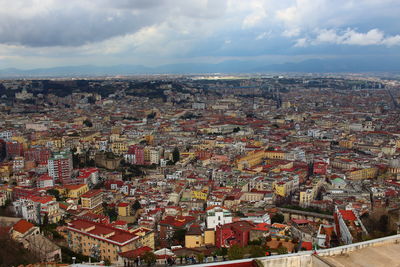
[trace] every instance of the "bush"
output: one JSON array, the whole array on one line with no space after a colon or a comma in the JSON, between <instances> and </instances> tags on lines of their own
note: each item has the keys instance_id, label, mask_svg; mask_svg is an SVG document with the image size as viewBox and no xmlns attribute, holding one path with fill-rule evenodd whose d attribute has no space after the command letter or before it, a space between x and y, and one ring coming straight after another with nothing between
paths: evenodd
<instances>
[{"instance_id":1,"label":"bush","mask_svg":"<svg viewBox=\"0 0 400 267\"><path fill-rule=\"evenodd\" d=\"M147 251L148 252L145 252L143 256L142 257L142 258L145 262L147 265L147 266L151 266L152 265L156 262L157 258L155 254L151 252Z\"/></svg>"},{"instance_id":2,"label":"bush","mask_svg":"<svg viewBox=\"0 0 400 267\"><path fill-rule=\"evenodd\" d=\"M253 258L265 256L266 249L263 247L259 245L253 245L248 248L248 252L249 252L251 258Z\"/></svg>"},{"instance_id":3,"label":"bush","mask_svg":"<svg viewBox=\"0 0 400 267\"><path fill-rule=\"evenodd\" d=\"M245 253L244 248L240 247L240 246L236 244L229 248L228 252L228 256L229 260L232 260L243 259Z\"/></svg>"},{"instance_id":4,"label":"bush","mask_svg":"<svg viewBox=\"0 0 400 267\"><path fill-rule=\"evenodd\" d=\"M276 213L273 217L272 215L271 222L272 223L283 223L284 221L284 215L280 213Z\"/></svg>"},{"instance_id":5,"label":"bush","mask_svg":"<svg viewBox=\"0 0 400 267\"><path fill-rule=\"evenodd\" d=\"M258 245L258 246L262 245L262 240L260 239L256 239L258 240L253 240L248 242L248 245Z\"/></svg>"},{"instance_id":6,"label":"bush","mask_svg":"<svg viewBox=\"0 0 400 267\"><path fill-rule=\"evenodd\" d=\"M203 263L205 257L204 254L200 253L202 254L198 254L197 257L199 263Z\"/></svg>"},{"instance_id":7,"label":"bush","mask_svg":"<svg viewBox=\"0 0 400 267\"><path fill-rule=\"evenodd\" d=\"M281 245L277 248L277 253L280 254L287 254L288 252L287 248Z\"/></svg>"}]
</instances>

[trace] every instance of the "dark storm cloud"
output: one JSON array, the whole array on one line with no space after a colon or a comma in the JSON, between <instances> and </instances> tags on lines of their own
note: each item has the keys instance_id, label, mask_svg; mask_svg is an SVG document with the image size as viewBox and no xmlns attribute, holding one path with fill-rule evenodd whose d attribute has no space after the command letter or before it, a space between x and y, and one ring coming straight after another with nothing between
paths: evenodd
<instances>
[{"instance_id":1,"label":"dark storm cloud","mask_svg":"<svg viewBox=\"0 0 400 267\"><path fill-rule=\"evenodd\" d=\"M34 47L43 46L77 46L92 42L98 42L112 37L134 32L145 26L153 24L162 20L163 16L163 12L156 11L162 6L162 1L149 0L135 1L107 1L99 1L102 5L95 7L78 3L64 7L60 5L49 7L44 6L43 8L33 15L29 14L8 13L0 15L0 43L7 44L15 44Z\"/></svg>"},{"instance_id":2,"label":"dark storm cloud","mask_svg":"<svg viewBox=\"0 0 400 267\"><path fill-rule=\"evenodd\" d=\"M184 16L203 19L212 19L221 15L226 7L226 0L202 1L170 0L101 0L89 1L81 0L55 1L21 0L20 5L15 5L14 0L0 0L0 6L7 7L0 11L0 44L13 44L33 47L50 46L79 46L84 44L102 41L114 37L136 32L146 26L151 26L164 21L168 22L175 17Z\"/></svg>"}]
</instances>

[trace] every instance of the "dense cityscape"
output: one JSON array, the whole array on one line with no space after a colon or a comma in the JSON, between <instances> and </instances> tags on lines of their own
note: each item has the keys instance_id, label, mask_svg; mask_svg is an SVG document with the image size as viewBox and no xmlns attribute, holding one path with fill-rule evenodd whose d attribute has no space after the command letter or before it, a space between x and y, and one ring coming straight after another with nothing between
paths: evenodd
<instances>
[{"instance_id":1,"label":"dense cityscape","mask_svg":"<svg viewBox=\"0 0 400 267\"><path fill-rule=\"evenodd\" d=\"M0 80L0 205L1 243L4 248L0 253L1 264L5 266L33 263L98 263L117 266L164 265L184 265L266 257L332 248L399 234L400 227L400 80L361 75L245 75L231 76L222 75L165 75L101 78ZM21 257L10 256L19 250Z\"/></svg>"}]
</instances>

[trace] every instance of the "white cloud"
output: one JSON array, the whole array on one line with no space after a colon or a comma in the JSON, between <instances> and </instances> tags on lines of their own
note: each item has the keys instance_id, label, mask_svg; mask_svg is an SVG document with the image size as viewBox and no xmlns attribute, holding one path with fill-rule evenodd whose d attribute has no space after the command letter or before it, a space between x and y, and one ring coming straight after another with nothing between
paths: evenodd
<instances>
[{"instance_id":1,"label":"white cloud","mask_svg":"<svg viewBox=\"0 0 400 267\"><path fill-rule=\"evenodd\" d=\"M223 57L291 53L287 52L295 41L295 47L310 47L308 53L312 53L312 47L321 44L354 45L358 46L379 45L383 48L400 45L398 14L400 10L399 0L255 0L239 1L235 0L73 0L0 0L0 59L7 59L7 66L24 67L23 61L37 63L48 62L60 65L82 62L89 64L102 61L106 64L131 59L142 64L158 64L158 60L174 62L188 58ZM14 58L19 58L16 64L11 63ZM358 29L371 29L364 32Z\"/></svg>"},{"instance_id":2,"label":"white cloud","mask_svg":"<svg viewBox=\"0 0 400 267\"><path fill-rule=\"evenodd\" d=\"M261 40L270 38L272 35L272 31L270 30L271 31L263 32L261 33L256 36L255 40Z\"/></svg>"},{"instance_id":3,"label":"white cloud","mask_svg":"<svg viewBox=\"0 0 400 267\"><path fill-rule=\"evenodd\" d=\"M397 35L393 36L387 37L381 42L384 44L390 47L391 46L400 45L400 35Z\"/></svg>"},{"instance_id":4,"label":"white cloud","mask_svg":"<svg viewBox=\"0 0 400 267\"><path fill-rule=\"evenodd\" d=\"M274 9L274 15L277 23L283 26L282 36L287 37L292 37L299 36L303 33L310 33L316 29L337 29L349 27L353 28L357 25L363 25L372 28L381 28L379 24L386 24L389 19L396 23L391 26L397 29L400 25L397 21L396 17L398 17L400 6L398 0L333 0L296 0L286 1L282 0L286 3L280 8ZM374 31L370 37L373 38Z\"/></svg>"},{"instance_id":5,"label":"white cloud","mask_svg":"<svg viewBox=\"0 0 400 267\"><path fill-rule=\"evenodd\" d=\"M296 40L295 47L304 47L308 46L308 40L305 38L301 38Z\"/></svg>"},{"instance_id":6,"label":"white cloud","mask_svg":"<svg viewBox=\"0 0 400 267\"><path fill-rule=\"evenodd\" d=\"M283 31L282 36L287 37L294 37L299 36L301 31L300 30L299 28L289 28L291 29L287 29Z\"/></svg>"},{"instance_id":7,"label":"white cloud","mask_svg":"<svg viewBox=\"0 0 400 267\"><path fill-rule=\"evenodd\" d=\"M254 0L249 2L250 9L251 11L244 19L242 24L242 28L245 29L254 27L262 23L267 16L267 11L264 4L264 1L260 1Z\"/></svg>"},{"instance_id":8,"label":"white cloud","mask_svg":"<svg viewBox=\"0 0 400 267\"><path fill-rule=\"evenodd\" d=\"M353 29L346 29L345 31L339 32L333 29L321 29L323 30L318 30L316 36L313 38L301 38L296 40L295 47L305 47L309 45L329 44L348 45L366 46L373 45L378 45L393 46L400 45L400 35L389 36L385 36L384 32L378 29L372 29L365 33L359 32Z\"/></svg>"},{"instance_id":9,"label":"white cloud","mask_svg":"<svg viewBox=\"0 0 400 267\"><path fill-rule=\"evenodd\" d=\"M384 37L384 33L381 31L377 29L373 29L365 33L361 33L354 30L347 30L343 35L339 35L338 42L336 42L340 44L359 45L379 45L383 43Z\"/></svg>"}]
</instances>

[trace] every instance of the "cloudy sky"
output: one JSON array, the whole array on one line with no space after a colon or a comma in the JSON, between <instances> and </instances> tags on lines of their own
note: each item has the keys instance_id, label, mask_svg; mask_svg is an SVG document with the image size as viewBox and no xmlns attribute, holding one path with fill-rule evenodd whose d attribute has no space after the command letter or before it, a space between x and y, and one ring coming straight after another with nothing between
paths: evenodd
<instances>
[{"instance_id":1,"label":"cloudy sky","mask_svg":"<svg viewBox=\"0 0 400 267\"><path fill-rule=\"evenodd\" d=\"M239 60L259 62L267 64L289 62L296 62L312 58L347 58L351 57L368 58L400 56L400 0L208 0L0 0L0 69L12 67L26 69L31 68L89 64L98 65L137 64L152 66L173 63L183 63L200 62L215 63L227 60Z\"/></svg>"}]
</instances>

